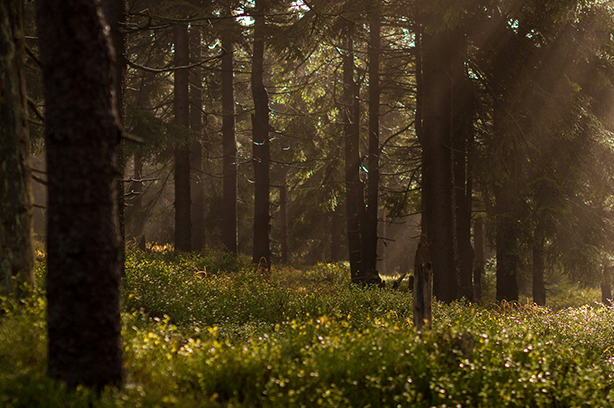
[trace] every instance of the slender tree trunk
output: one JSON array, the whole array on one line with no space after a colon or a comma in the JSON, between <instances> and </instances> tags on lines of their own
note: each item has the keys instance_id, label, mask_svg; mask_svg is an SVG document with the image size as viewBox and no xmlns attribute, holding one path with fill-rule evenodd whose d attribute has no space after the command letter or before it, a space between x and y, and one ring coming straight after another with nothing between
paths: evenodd
<instances>
[{"instance_id":1,"label":"slender tree trunk","mask_svg":"<svg viewBox=\"0 0 614 408\"><path fill-rule=\"evenodd\" d=\"M484 275L486 261L485 256L485 248L484 225L483 218L478 218L474 223L474 242L475 252L473 276L474 286L474 294L473 299L478 302L482 300L482 279Z\"/></svg>"},{"instance_id":2,"label":"slender tree trunk","mask_svg":"<svg viewBox=\"0 0 614 408\"><path fill-rule=\"evenodd\" d=\"M100 388L108 384L120 384L123 380L119 302L119 286L121 266L121 243L118 224L117 176L118 168L117 155L121 134L118 123L112 73L113 59L108 36L100 17L101 11L96 2L89 0L38 0L37 5L37 23L43 73L44 92L46 101L45 132L48 172L48 219L47 250L48 270L47 279L48 371L51 376L73 385L80 384Z\"/></svg>"},{"instance_id":3,"label":"slender tree trunk","mask_svg":"<svg viewBox=\"0 0 614 408\"><path fill-rule=\"evenodd\" d=\"M602 303L607 306L612 306L612 268L608 259L606 258L603 265L603 274L601 286L602 299Z\"/></svg>"},{"instance_id":4,"label":"slender tree trunk","mask_svg":"<svg viewBox=\"0 0 614 408\"><path fill-rule=\"evenodd\" d=\"M379 119L380 97L379 75L380 43L380 8L379 0L374 0L371 4L371 8L369 12L370 28L370 36L368 53L369 61L369 134L368 142L369 150L368 165L367 203L361 237L362 243L361 280L365 283L378 283L382 282L377 270L377 254L378 238L377 233L378 219L379 171L379 158L380 154L379 137Z\"/></svg>"},{"instance_id":5,"label":"slender tree trunk","mask_svg":"<svg viewBox=\"0 0 614 408\"><path fill-rule=\"evenodd\" d=\"M288 239L288 231L287 208L287 169L284 168L282 172L282 184L279 193L280 195L279 199L280 209L281 249L281 263L285 265L288 263L289 252Z\"/></svg>"},{"instance_id":6,"label":"slender tree trunk","mask_svg":"<svg viewBox=\"0 0 614 408\"><path fill-rule=\"evenodd\" d=\"M33 287L34 279L33 222L32 207L33 201L31 181L29 130L27 124L27 97L24 70L25 46L25 35L23 25L24 5L22 0L0 1L0 294L20 296L24 294L24 285Z\"/></svg>"},{"instance_id":7,"label":"slender tree trunk","mask_svg":"<svg viewBox=\"0 0 614 408\"><path fill-rule=\"evenodd\" d=\"M192 136L194 139L190 144L191 194L192 204L191 208L192 226L192 249L197 250L202 250L205 246L205 195L203 161L203 148L201 142L203 135L203 117L202 113L203 99L202 81L203 73L202 67L197 66L190 69L190 74L191 78L190 85L190 127ZM200 26L192 26L190 29L190 39L191 45L190 50L192 63L197 62L201 60L202 56L202 45L201 45L202 33Z\"/></svg>"},{"instance_id":8,"label":"slender tree trunk","mask_svg":"<svg viewBox=\"0 0 614 408\"><path fill-rule=\"evenodd\" d=\"M178 141L174 151L175 169L175 249L179 251L192 251L191 199L190 170L190 153L189 144ZM187 130L189 126L189 69L180 69L175 71L174 98L174 108L175 120L178 125ZM177 24L173 26L175 50L175 66L181 67L189 65L188 26L183 24Z\"/></svg>"},{"instance_id":9,"label":"slender tree trunk","mask_svg":"<svg viewBox=\"0 0 614 408\"><path fill-rule=\"evenodd\" d=\"M450 35L450 31L441 31L422 35L421 51L423 55L422 77L423 107L422 129L423 157L423 204L425 213L427 237L429 242L433 271L433 295L441 301L450 302L458 298L458 290L460 286L460 274L457 261L458 251L456 236L456 207L454 189L454 157L451 138L452 132L452 79L451 59L452 53Z\"/></svg>"},{"instance_id":10,"label":"slender tree trunk","mask_svg":"<svg viewBox=\"0 0 614 408\"><path fill-rule=\"evenodd\" d=\"M542 237L536 236L533 248L533 302L541 306L546 306L546 293L544 277L545 268L544 253L545 240Z\"/></svg>"},{"instance_id":11,"label":"slender tree trunk","mask_svg":"<svg viewBox=\"0 0 614 408\"><path fill-rule=\"evenodd\" d=\"M354 72L353 29L352 23L348 22L348 26L345 35L345 52L343 56L344 87L342 113L344 126L345 150L345 171L346 193L347 225L347 230L351 276L352 282L359 282L361 278L361 208L364 204L360 198L361 183L359 173L360 160L359 147L359 116L355 115L359 113L358 86L354 81Z\"/></svg>"},{"instance_id":12,"label":"slender tree trunk","mask_svg":"<svg viewBox=\"0 0 614 408\"><path fill-rule=\"evenodd\" d=\"M253 243L253 263L270 269L270 198L269 194L270 184L270 154L269 131L269 98L263 81L264 65L265 31L264 0L256 0L256 14L254 18L254 35L252 73L251 81L255 112L252 117L253 133L253 158L255 182L254 236Z\"/></svg>"},{"instance_id":13,"label":"slender tree trunk","mask_svg":"<svg viewBox=\"0 0 614 408\"><path fill-rule=\"evenodd\" d=\"M344 228L343 224L343 220L342 207L339 205L337 205L331 214L331 262L335 263L339 262L343 259L342 250L342 236Z\"/></svg>"},{"instance_id":14,"label":"slender tree trunk","mask_svg":"<svg viewBox=\"0 0 614 408\"><path fill-rule=\"evenodd\" d=\"M222 94L223 116L222 132L223 134L223 201L224 205L223 212L223 243L227 251L236 254L238 253L237 244L237 144L235 130L235 113L234 80L233 65L234 45L228 31L222 32L222 46L223 50L222 61Z\"/></svg>"},{"instance_id":15,"label":"slender tree trunk","mask_svg":"<svg viewBox=\"0 0 614 408\"><path fill-rule=\"evenodd\" d=\"M378 272L386 276L387 272L386 251L387 247L386 243L388 223L386 217L386 209L384 208L378 211L379 216L378 223L378 236L381 238L378 243Z\"/></svg>"}]
</instances>

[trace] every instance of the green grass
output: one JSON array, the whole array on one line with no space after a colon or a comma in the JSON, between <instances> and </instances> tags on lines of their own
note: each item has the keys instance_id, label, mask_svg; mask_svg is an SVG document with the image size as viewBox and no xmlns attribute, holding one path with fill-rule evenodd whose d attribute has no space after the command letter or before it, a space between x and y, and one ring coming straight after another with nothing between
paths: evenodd
<instances>
[{"instance_id":1,"label":"green grass","mask_svg":"<svg viewBox=\"0 0 614 408\"><path fill-rule=\"evenodd\" d=\"M0 320L0 407L284 407L288 406L535 407L609 407L614 401L614 309L596 305L568 308L560 300L556 310L523 305L434 305L434 327L418 336L411 324L411 294L376 288L360 288L347 283L348 270L342 265L321 265L311 268L276 268L268 280L253 274L247 261L209 253L177 257L170 252L150 253L133 252L128 255L127 274L123 288L123 338L128 381L123 390L108 389L99 397L83 389L71 391L45 377L46 343L44 321L44 299L40 292L23 308L5 306L5 315Z\"/></svg>"}]
</instances>

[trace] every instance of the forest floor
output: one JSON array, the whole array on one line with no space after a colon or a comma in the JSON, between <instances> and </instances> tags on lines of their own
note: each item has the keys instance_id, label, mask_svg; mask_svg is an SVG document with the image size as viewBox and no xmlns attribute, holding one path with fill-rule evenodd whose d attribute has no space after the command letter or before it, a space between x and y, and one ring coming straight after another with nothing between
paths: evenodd
<instances>
[{"instance_id":1,"label":"forest floor","mask_svg":"<svg viewBox=\"0 0 614 408\"><path fill-rule=\"evenodd\" d=\"M177 255L165 250L144 252L129 251L122 291L123 313L123 342L127 381L125 388L105 390L100 396L83 389L72 391L45 377L46 353L44 282L44 259L38 263L36 293L25 307L14 307L5 300L0 325L0 407L286 407L290 406L371 407L608 407L614 405L614 309L596 304L598 292L560 284L549 300L555 308L543 308L524 303L513 305L434 304L433 327L419 335L412 325L412 301L410 292L375 288L362 288L348 283L348 269L343 264L274 268L270 277L257 276L245 260L214 253Z\"/></svg>"}]
</instances>

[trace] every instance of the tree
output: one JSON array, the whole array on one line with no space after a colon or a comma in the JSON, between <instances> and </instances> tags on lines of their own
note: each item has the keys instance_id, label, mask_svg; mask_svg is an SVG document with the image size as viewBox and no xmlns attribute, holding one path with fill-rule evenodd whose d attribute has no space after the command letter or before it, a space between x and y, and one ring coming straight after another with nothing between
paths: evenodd
<instances>
[{"instance_id":1,"label":"tree","mask_svg":"<svg viewBox=\"0 0 614 408\"><path fill-rule=\"evenodd\" d=\"M36 7L39 43L43 70L44 93L46 102L45 135L48 169L48 217L47 248L48 270L47 279L48 371L51 376L73 385L80 384L99 388L109 384L120 384L124 378L120 337L119 288L121 260L117 199L117 151L121 136L117 115L112 73L113 55L107 28L101 19L101 11L97 2L90 0L39 0Z\"/></svg>"},{"instance_id":2,"label":"tree","mask_svg":"<svg viewBox=\"0 0 614 408\"><path fill-rule=\"evenodd\" d=\"M25 50L25 35L23 25L24 1L18 0L0 2L0 173L0 293L13 295L23 293L24 285L33 286L34 276L34 264L32 207L31 174L29 159L29 132L27 124L27 98L25 84L24 66Z\"/></svg>"},{"instance_id":3,"label":"tree","mask_svg":"<svg viewBox=\"0 0 614 408\"><path fill-rule=\"evenodd\" d=\"M190 145L182 140L178 140L174 151L175 175L175 249L181 251L192 251L192 246L191 187L190 182ZM189 63L189 41L187 24L173 24L173 40L175 47L175 73L174 96L174 111L176 124L185 130L189 129L190 118L189 111L189 71L187 67Z\"/></svg>"},{"instance_id":4,"label":"tree","mask_svg":"<svg viewBox=\"0 0 614 408\"><path fill-rule=\"evenodd\" d=\"M263 81L264 65L265 32L266 24L265 18L266 6L266 0L258 0L255 4L254 14L252 76L251 81L255 112L252 116L253 138L253 158L255 185L254 202L254 229L253 252L253 263L258 265L264 262L264 267L269 268L271 259L270 240L270 199L269 195L270 181L269 98Z\"/></svg>"}]
</instances>

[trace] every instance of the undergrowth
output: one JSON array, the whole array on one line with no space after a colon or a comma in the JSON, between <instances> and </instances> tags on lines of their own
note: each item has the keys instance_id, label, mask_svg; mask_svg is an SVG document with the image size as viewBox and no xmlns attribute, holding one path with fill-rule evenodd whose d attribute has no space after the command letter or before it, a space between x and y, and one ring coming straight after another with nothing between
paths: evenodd
<instances>
[{"instance_id":1,"label":"undergrowth","mask_svg":"<svg viewBox=\"0 0 614 408\"><path fill-rule=\"evenodd\" d=\"M595 304L558 310L513 304L480 306L457 303L447 305L435 303L433 327L418 335L411 323L411 294L384 289L355 287L347 282L348 270L342 265L319 265L313 268L276 268L268 279L253 273L247 261L209 253L177 256L170 253L131 252L128 257L126 275L123 285L123 344L128 383L120 390L109 389L97 396L84 389L69 390L45 377L46 356L43 294L39 290L24 308L4 303L4 316L0 318L0 407L284 407L289 406L534 407L608 407L614 400L614 309Z\"/></svg>"}]
</instances>

